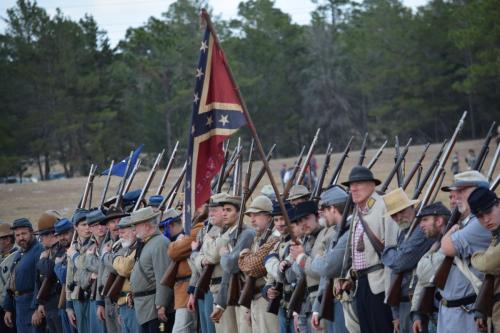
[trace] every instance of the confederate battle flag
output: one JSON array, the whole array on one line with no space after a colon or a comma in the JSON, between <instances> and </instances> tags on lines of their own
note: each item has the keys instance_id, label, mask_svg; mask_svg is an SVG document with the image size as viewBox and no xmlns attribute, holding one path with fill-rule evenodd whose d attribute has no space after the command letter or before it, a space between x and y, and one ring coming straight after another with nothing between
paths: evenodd
<instances>
[{"instance_id":1,"label":"confederate battle flag","mask_svg":"<svg viewBox=\"0 0 500 333\"><path fill-rule=\"evenodd\" d=\"M204 33L204 37L201 43L199 63L196 72L191 125L188 147L187 164L185 187L185 201L184 205L185 231L189 231L193 213L199 207L208 201L211 195L211 181L219 171L224 161L223 143L225 139L233 134L246 123L241 102L237 94L237 89L230 77L223 50L217 44L214 36L207 26Z\"/></svg>"}]
</instances>

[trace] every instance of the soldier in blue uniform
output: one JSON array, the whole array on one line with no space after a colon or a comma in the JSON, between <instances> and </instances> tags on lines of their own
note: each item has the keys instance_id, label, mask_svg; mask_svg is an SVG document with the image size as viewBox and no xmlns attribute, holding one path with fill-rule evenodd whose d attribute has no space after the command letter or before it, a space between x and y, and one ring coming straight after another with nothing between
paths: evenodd
<instances>
[{"instance_id":1,"label":"soldier in blue uniform","mask_svg":"<svg viewBox=\"0 0 500 333\"><path fill-rule=\"evenodd\" d=\"M39 331L37 328L32 326L31 321L34 310L34 293L36 273L35 269L41 253L43 249L42 245L38 242L34 236L32 224L27 218L21 218L14 221L12 228L14 231L16 242L19 246L19 250L16 254L13 265L10 268L11 274L8 283L8 292L5 296L3 303L3 307L5 311L4 321L7 326L13 327L14 323L14 312L15 314L15 323L19 332L25 333Z\"/></svg>"}]
</instances>

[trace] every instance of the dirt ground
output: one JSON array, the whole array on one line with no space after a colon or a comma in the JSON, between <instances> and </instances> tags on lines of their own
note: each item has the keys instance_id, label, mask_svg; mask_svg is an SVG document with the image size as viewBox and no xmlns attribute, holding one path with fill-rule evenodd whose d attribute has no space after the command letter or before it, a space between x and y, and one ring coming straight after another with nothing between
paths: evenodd
<instances>
[{"instance_id":1,"label":"dirt ground","mask_svg":"<svg viewBox=\"0 0 500 333\"><path fill-rule=\"evenodd\" d=\"M65 217L70 217L79 200L86 181L86 176L77 178L56 180L36 183L16 184L0 184L0 220L10 222L17 218L28 217L35 225L40 214L44 211L50 209L55 209L61 212ZM373 168L374 175L383 181L391 169L394 163L394 152L393 143L390 142ZM459 152L461 170L466 170L467 166L465 160L468 149L474 149L477 155L481 147L482 140L457 142L454 150ZM423 149L423 145L411 146L406 158L406 171L410 171ZM359 151L350 153L340 176L340 182L346 179L350 170L358 160ZM279 183L279 169L284 163L291 167L294 162L294 158L271 160L270 164L274 175ZM95 177L92 204L99 202L104 185L105 177ZM432 144L429 149L423 162L424 172L440 148L440 144ZM137 174L131 189L137 189L143 186L149 172L145 171ZM496 146L493 141L490 145L490 151L482 170L485 174L489 168ZM168 191L180 172L180 169L174 169L168 179L164 194ZM328 181L331 173L340 157L340 152L333 155L326 181ZM149 193L156 192L163 170L159 171L154 179ZM449 184L453 178L450 170L451 156L446 166L446 177L443 184ZM108 197L115 192L119 182L118 177L112 177ZM365 165L371 160L378 147L367 150ZM324 162L324 155L317 154L316 158L318 163L318 174ZM447 196L441 191L436 199L448 203ZM255 197L263 185L269 182L265 176L254 195ZM260 167L261 163L254 163L253 174L255 175ZM414 184L410 184L407 191L410 196L413 192ZM396 182L394 177L389 189L395 188ZM498 164L493 174L498 175L500 168Z\"/></svg>"}]
</instances>

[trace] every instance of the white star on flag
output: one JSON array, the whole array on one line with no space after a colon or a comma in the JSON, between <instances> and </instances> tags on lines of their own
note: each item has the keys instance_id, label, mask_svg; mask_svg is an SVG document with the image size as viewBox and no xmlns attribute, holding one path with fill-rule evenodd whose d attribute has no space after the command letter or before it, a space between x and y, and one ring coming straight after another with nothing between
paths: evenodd
<instances>
[{"instance_id":1,"label":"white star on flag","mask_svg":"<svg viewBox=\"0 0 500 333\"><path fill-rule=\"evenodd\" d=\"M195 93L193 100L194 103L197 104L200 98L199 99L198 93Z\"/></svg>"},{"instance_id":2,"label":"white star on flag","mask_svg":"<svg viewBox=\"0 0 500 333\"><path fill-rule=\"evenodd\" d=\"M213 121L212 116L208 116L207 119L207 121L206 126L210 127L213 123Z\"/></svg>"},{"instance_id":3,"label":"white star on flag","mask_svg":"<svg viewBox=\"0 0 500 333\"><path fill-rule=\"evenodd\" d=\"M208 46L205 40L203 40L201 44L200 51L205 52L206 50L207 48L208 50Z\"/></svg>"},{"instance_id":4,"label":"white star on flag","mask_svg":"<svg viewBox=\"0 0 500 333\"><path fill-rule=\"evenodd\" d=\"M204 74L201 69L202 68L198 68L196 69L196 73L195 77L198 79L200 79Z\"/></svg>"},{"instance_id":5,"label":"white star on flag","mask_svg":"<svg viewBox=\"0 0 500 333\"><path fill-rule=\"evenodd\" d=\"M229 124L228 115L221 115L221 118L219 120L220 123L222 123L222 126L225 126L228 122Z\"/></svg>"}]
</instances>

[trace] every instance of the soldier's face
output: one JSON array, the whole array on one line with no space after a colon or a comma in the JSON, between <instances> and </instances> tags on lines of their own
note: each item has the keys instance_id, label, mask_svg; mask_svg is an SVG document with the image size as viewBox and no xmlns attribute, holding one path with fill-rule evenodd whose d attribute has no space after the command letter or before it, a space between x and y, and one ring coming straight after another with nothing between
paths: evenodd
<instances>
[{"instance_id":1,"label":"soldier's face","mask_svg":"<svg viewBox=\"0 0 500 333\"><path fill-rule=\"evenodd\" d=\"M215 207L209 207L209 215L210 223L213 225L221 227L223 223L223 216L224 212L223 207L219 206Z\"/></svg>"},{"instance_id":2,"label":"soldier's face","mask_svg":"<svg viewBox=\"0 0 500 333\"><path fill-rule=\"evenodd\" d=\"M82 221L76 227L77 232L79 237L83 238L87 238L90 237L91 233L90 228L87 223L88 222Z\"/></svg>"},{"instance_id":3,"label":"soldier's face","mask_svg":"<svg viewBox=\"0 0 500 333\"><path fill-rule=\"evenodd\" d=\"M24 250L28 249L28 248L33 240L33 231L29 228L16 228L15 231L15 238L16 242L20 248L21 247Z\"/></svg>"},{"instance_id":4,"label":"soldier's face","mask_svg":"<svg viewBox=\"0 0 500 333\"><path fill-rule=\"evenodd\" d=\"M299 198L291 200L290 201L291 205L296 206L300 203L307 201L305 197L301 197L303 198Z\"/></svg>"},{"instance_id":5,"label":"soldier's face","mask_svg":"<svg viewBox=\"0 0 500 333\"><path fill-rule=\"evenodd\" d=\"M302 225L303 231L306 235L310 235L318 226L318 222L315 214L310 214L305 217L301 218L299 221L299 225Z\"/></svg>"},{"instance_id":6,"label":"soldier's face","mask_svg":"<svg viewBox=\"0 0 500 333\"><path fill-rule=\"evenodd\" d=\"M440 233L441 225L438 225L439 219L435 216L425 216L420 219L420 223L419 224L421 228L424 232L427 238L432 238L437 237Z\"/></svg>"},{"instance_id":7,"label":"soldier's face","mask_svg":"<svg viewBox=\"0 0 500 333\"><path fill-rule=\"evenodd\" d=\"M463 215L465 214L469 214L470 210L467 200L469 196L473 191L476 187L465 187L457 189L457 204L459 212Z\"/></svg>"},{"instance_id":8,"label":"soldier's face","mask_svg":"<svg viewBox=\"0 0 500 333\"><path fill-rule=\"evenodd\" d=\"M43 246L47 248L51 247L57 242L57 238L54 234L53 231L52 233L44 234L45 235L40 235L40 239Z\"/></svg>"},{"instance_id":9,"label":"soldier's face","mask_svg":"<svg viewBox=\"0 0 500 333\"><path fill-rule=\"evenodd\" d=\"M457 191L453 190L452 189L449 193L450 209L454 210L453 209L457 206L458 197L458 195Z\"/></svg>"},{"instance_id":10,"label":"soldier's face","mask_svg":"<svg viewBox=\"0 0 500 333\"><path fill-rule=\"evenodd\" d=\"M279 234L285 234L286 232L286 223L284 217L281 215L277 215L279 216L274 216L274 226L277 231L281 233Z\"/></svg>"},{"instance_id":11,"label":"soldier's face","mask_svg":"<svg viewBox=\"0 0 500 333\"><path fill-rule=\"evenodd\" d=\"M62 233L57 236L59 242L61 246L65 247L69 246L72 239L73 234L73 230L69 230Z\"/></svg>"},{"instance_id":12,"label":"soldier's face","mask_svg":"<svg viewBox=\"0 0 500 333\"><path fill-rule=\"evenodd\" d=\"M266 229L271 220L269 215L264 213L250 213L249 215L252 226L256 231L259 234L263 233Z\"/></svg>"},{"instance_id":13,"label":"soldier's face","mask_svg":"<svg viewBox=\"0 0 500 333\"><path fill-rule=\"evenodd\" d=\"M487 229L491 231L493 231L497 229L500 225L500 203L497 202L494 206L493 206L487 211L486 212L477 214L477 216L481 224Z\"/></svg>"},{"instance_id":14,"label":"soldier's face","mask_svg":"<svg viewBox=\"0 0 500 333\"><path fill-rule=\"evenodd\" d=\"M405 228L409 226L413 220L415 216L415 211L412 205L403 210L392 215L391 214L391 218L402 228Z\"/></svg>"},{"instance_id":15,"label":"soldier's face","mask_svg":"<svg viewBox=\"0 0 500 333\"><path fill-rule=\"evenodd\" d=\"M107 227L110 231L112 238L116 238L118 235L118 224L120 219L118 218L110 220L106 223Z\"/></svg>"},{"instance_id":16,"label":"soldier's face","mask_svg":"<svg viewBox=\"0 0 500 333\"><path fill-rule=\"evenodd\" d=\"M350 190L352 195L353 202L356 204L364 204L373 193L375 189L375 183L371 181L364 181L360 182L354 182L349 185Z\"/></svg>"},{"instance_id":17,"label":"soldier's face","mask_svg":"<svg viewBox=\"0 0 500 333\"><path fill-rule=\"evenodd\" d=\"M336 223L337 218L336 209L335 210L334 206L327 206L322 209L322 214L323 216L326 220L329 226L330 226Z\"/></svg>"},{"instance_id":18,"label":"soldier's face","mask_svg":"<svg viewBox=\"0 0 500 333\"><path fill-rule=\"evenodd\" d=\"M302 225L298 223L292 223L291 226L291 232L292 234L295 238L299 238L303 236L304 234L304 230Z\"/></svg>"},{"instance_id":19,"label":"soldier's face","mask_svg":"<svg viewBox=\"0 0 500 333\"><path fill-rule=\"evenodd\" d=\"M12 237L10 236L6 236L4 237L0 237L0 253L3 253L10 250L10 249L13 245Z\"/></svg>"},{"instance_id":20,"label":"soldier's face","mask_svg":"<svg viewBox=\"0 0 500 333\"><path fill-rule=\"evenodd\" d=\"M119 231L119 236L120 238L129 242L130 242L134 241L136 237L136 233L134 228L130 227L126 227L128 228L120 228Z\"/></svg>"},{"instance_id":21,"label":"soldier's face","mask_svg":"<svg viewBox=\"0 0 500 333\"><path fill-rule=\"evenodd\" d=\"M223 208L223 221L224 225L234 225L237 221L239 212L236 208L235 206L229 204L225 204Z\"/></svg>"},{"instance_id":22,"label":"soldier's face","mask_svg":"<svg viewBox=\"0 0 500 333\"><path fill-rule=\"evenodd\" d=\"M107 227L98 223L91 225L90 229L95 238L100 238L104 237L107 231Z\"/></svg>"}]
</instances>

